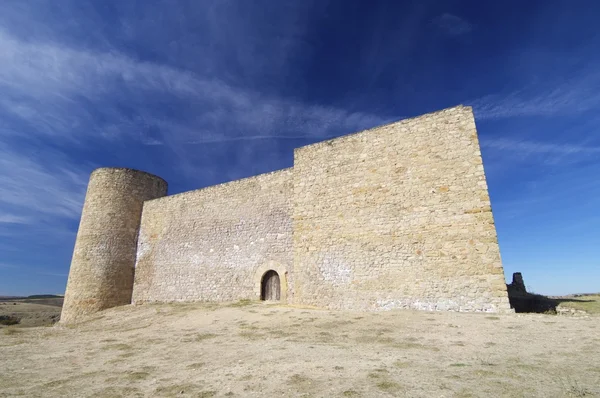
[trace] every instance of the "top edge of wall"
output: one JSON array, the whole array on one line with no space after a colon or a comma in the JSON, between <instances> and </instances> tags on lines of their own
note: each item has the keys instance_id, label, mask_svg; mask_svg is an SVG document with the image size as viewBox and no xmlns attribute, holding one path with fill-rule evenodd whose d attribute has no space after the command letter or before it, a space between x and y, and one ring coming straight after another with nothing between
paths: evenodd
<instances>
[{"instance_id":1,"label":"top edge of wall","mask_svg":"<svg viewBox=\"0 0 600 398\"><path fill-rule=\"evenodd\" d=\"M167 200L174 197L180 197L187 194L193 194L202 191L217 189L227 186L249 182L253 180L260 180L276 174L292 171L294 167L285 168L263 173L242 178L225 182L219 184L211 185L196 189L182 192L176 194L164 196L159 198L149 200L146 202L151 202L163 200Z\"/></svg>"},{"instance_id":2,"label":"top edge of wall","mask_svg":"<svg viewBox=\"0 0 600 398\"><path fill-rule=\"evenodd\" d=\"M162 180L167 185L167 181L161 177L151 173L144 171L136 169L120 167L101 167L94 169L91 173L91 175L99 174L104 173L115 173L113 172L128 174L138 174L147 176L156 179Z\"/></svg>"},{"instance_id":3,"label":"top edge of wall","mask_svg":"<svg viewBox=\"0 0 600 398\"><path fill-rule=\"evenodd\" d=\"M342 142L347 139L351 139L357 135L364 134L389 126L397 124L402 124L439 114L450 113L458 111L466 111L473 115L472 107L461 104L440 110L412 117L399 120L367 129L347 134L331 139L318 142L300 147L294 149L294 154L305 149L326 145L332 142ZM179 193L149 200L154 201L167 200L173 197L180 197L181 195L192 194L203 190L218 189L228 185L244 183L254 180L259 180L274 174L293 170L293 166L286 168L272 171L225 182ZM121 168L120 170L128 170L147 174L154 177L161 178L138 170Z\"/></svg>"},{"instance_id":4,"label":"top edge of wall","mask_svg":"<svg viewBox=\"0 0 600 398\"><path fill-rule=\"evenodd\" d=\"M302 146L294 149L294 153L308 149L312 149L316 147L326 145L335 142L337 143L345 141L344 140L353 138L358 135L369 133L379 129L393 125L407 123L439 114L450 113L457 111L469 111L473 116L473 110L471 106L463 105L462 104L432 112L398 120L355 132L350 133L334 138Z\"/></svg>"}]
</instances>

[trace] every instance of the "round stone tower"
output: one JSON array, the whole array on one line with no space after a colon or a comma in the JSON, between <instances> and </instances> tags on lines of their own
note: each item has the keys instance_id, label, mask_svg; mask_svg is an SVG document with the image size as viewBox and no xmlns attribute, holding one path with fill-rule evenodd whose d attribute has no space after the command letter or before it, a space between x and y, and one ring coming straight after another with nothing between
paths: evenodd
<instances>
[{"instance_id":1,"label":"round stone tower","mask_svg":"<svg viewBox=\"0 0 600 398\"><path fill-rule=\"evenodd\" d=\"M167 182L158 177L138 170L122 168L100 168L91 173L72 259L60 323L75 323L88 315L104 309L131 303L131 299L133 287L137 240L144 201L165 196L167 191Z\"/></svg>"}]
</instances>

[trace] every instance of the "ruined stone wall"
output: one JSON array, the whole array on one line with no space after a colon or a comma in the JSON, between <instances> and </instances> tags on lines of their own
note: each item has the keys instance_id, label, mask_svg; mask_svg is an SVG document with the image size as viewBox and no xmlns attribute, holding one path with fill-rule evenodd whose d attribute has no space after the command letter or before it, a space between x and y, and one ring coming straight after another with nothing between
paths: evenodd
<instances>
[{"instance_id":1,"label":"ruined stone wall","mask_svg":"<svg viewBox=\"0 0 600 398\"><path fill-rule=\"evenodd\" d=\"M456 107L301 148L295 150L293 234L294 260L294 303L337 309L378 310L400 308L427 310L484 311L504 311L509 309L505 282L473 115L470 107Z\"/></svg>"},{"instance_id":2,"label":"ruined stone wall","mask_svg":"<svg viewBox=\"0 0 600 398\"><path fill-rule=\"evenodd\" d=\"M272 269L280 274L282 289L282 300L286 301L286 287L294 283L291 273L292 257L291 194L292 190L291 168L146 202L144 207L138 244L133 297L133 303L184 301L229 301L260 298L260 280L264 273Z\"/></svg>"},{"instance_id":3,"label":"ruined stone wall","mask_svg":"<svg viewBox=\"0 0 600 398\"><path fill-rule=\"evenodd\" d=\"M144 201L163 196L167 193L167 183L160 178L141 171L121 168L100 168L91 173L74 249L61 317L61 323L71 323L76 322L95 312L108 308L131 303L137 238Z\"/></svg>"}]
</instances>

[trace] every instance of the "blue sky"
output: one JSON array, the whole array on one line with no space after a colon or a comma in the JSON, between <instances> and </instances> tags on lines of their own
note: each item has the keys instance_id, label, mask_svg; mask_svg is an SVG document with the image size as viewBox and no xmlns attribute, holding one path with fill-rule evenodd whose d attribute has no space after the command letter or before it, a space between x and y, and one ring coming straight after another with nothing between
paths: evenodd
<instances>
[{"instance_id":1,"label":"blue sky","mask_svg":"<svg viewBox=\"0 0 600 398\"><path fill-rule=\"evenodd\" d=\"M293 148L389 122L464 103L474 107L506 277L521 270L529 288L539 293L554 294L600 291L600 36L597 19L600 1L413 1L289 0L92 1L78 0L39 1L3 0L0 15L0 294L63 293L89 173L95 168L109 166L132 167L156 174L168 180L171 194L292 166Z\"/></svg>"}]
</instances>

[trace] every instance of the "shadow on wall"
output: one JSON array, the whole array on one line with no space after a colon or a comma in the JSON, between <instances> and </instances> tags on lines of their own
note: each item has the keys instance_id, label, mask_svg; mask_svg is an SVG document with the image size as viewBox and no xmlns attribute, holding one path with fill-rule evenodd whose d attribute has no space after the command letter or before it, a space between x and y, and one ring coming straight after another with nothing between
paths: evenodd
<instances>
[{"instance_id":1,"label":"shadow on wall","mask_svg":"<svg viewBox=\"0 0 600 398\"><path fill-rule=\"evenodd\" d=\"M585 300L569 298L551 298L543 295L527 292L521 272L513 273L513 279L511 284L507 284L507 289L509 298L510 306L514 309L516 313L556 313L558 305L564 302L589 302L593 300Z\"/></svg>"}]
</instances>

